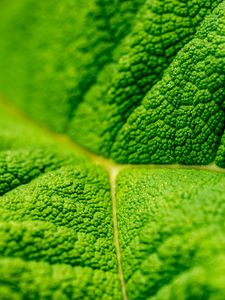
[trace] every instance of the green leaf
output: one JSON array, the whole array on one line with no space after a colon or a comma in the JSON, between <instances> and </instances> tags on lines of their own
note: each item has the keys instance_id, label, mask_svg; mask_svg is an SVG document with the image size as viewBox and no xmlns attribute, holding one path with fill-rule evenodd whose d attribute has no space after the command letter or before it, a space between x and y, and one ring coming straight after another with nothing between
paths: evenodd
<instances>
[{"instance_id":1,"label":"green leaf","mask_svg":"<svg viewBox=\"0 0 225 300\"><path fill-rule=\"evenodd\" d=\"M224 100L225 92L224 85L225 1L178 0L73 1L2 0L0 4L0 32L1 36L0 59L0 121L0 299L81 299L166 300L172 299L225 300L225 204L225 173Z\"/></svg>"},{"instance_id":2,"label":"green leaf","mask_svg":"<svg viewBox=\"0 0 225 300\"><path fill-rule=\"evenodd\" d=\"M60 136L38 128L24 118L17 115L1 104L0 137L2 141L0 155L0 189L1 193L0 212L0 291L3 299L122 299L209 299L221 299L225 296L224 281L224 269L220 262L225 260L224 195L225 175L217 167L202 167L185 169L175 165L147 168L147 166L120 166L96 157L87 158L65 139L61 141ZM107 168L110 178L110 182L107 173L103 168Z\"/></svg>"},{"instance_id":3,"label":"green leaf","mask_svg":"<svg viewBox=\"0 0 225 300\"><path fill-rule=\"evenodd\" d=\"M8 115L7 111L1 105L0 114L0 138L1 142L0 161L0 190L1 196L0 211L0 292L2 299L120 299L120 290L117 272L117 263L113 233L112 210L109 181L107 172L100 167L92 164L83 154L75 153L68 147L57 145L52 136L48 133L43 134L40 129L35 128L26 121L23 125L17 117Z\"/></svg>"},{"instance_id":4,"label":"green leaf","mask_svg":"<svg viewBox=\"0 0 225 300\"><path fill-rule=\"evenodd\" d=\"M123 270L129 299L224 299L224 265L220 265L225 261L224 208L225 196L224 191L225 175L201 170L137 169L123 170L117 180L117 201L120 244L123 261Z\"/></svg>"}]
</instances>

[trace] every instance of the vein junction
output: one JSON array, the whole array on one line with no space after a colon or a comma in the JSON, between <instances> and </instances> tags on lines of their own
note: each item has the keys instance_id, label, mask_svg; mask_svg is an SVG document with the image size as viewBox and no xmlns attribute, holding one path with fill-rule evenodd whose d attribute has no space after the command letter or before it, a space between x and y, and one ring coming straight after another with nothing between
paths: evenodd
<instances>
[{"instance_id":1,"label":"vein junction","mask_svg":"<svg viewBox=\"0 0 225 300\"><path fill-rule=\"evenodd\" d=\"M43 132L52 137L55 141L76 152L81 153L88 157L90 161L104 168L108 172L111 192L112 206L112 213L114 236L114 240L116 252L118 267L118 274L121 286L122 296L123 300L128 300L122 266L122 260L119 235L118 224L116 193L116 179L118 174L124 169L158 169L162 168L173 169L192 169L205 170L223 173L225 173L225 169L219 168L213 163L209 165L203 166L199 165L195 166L190 165L168 164L169 165L142 164L138 165L130 164L118 164L109 159L99 156L93 153L81 146L77 144L67 137L62 134L55 133L48 129L37 124L30 119L25 114L15 107L6 102L0 96L0 103L3 108L10 114L14 116L24 122L31 127L39 127Z\"/></svg>"}]
</instances>

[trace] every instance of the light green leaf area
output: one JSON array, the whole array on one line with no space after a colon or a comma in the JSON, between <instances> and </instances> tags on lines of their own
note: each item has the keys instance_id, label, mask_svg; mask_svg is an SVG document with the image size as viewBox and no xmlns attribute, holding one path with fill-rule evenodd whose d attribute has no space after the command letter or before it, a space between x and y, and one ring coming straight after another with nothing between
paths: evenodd
<instances>
[{"instance_id":1,"label":"light green leaf area","mask_svg":"<svg viewBox=\"0 0 225 300\"><path fill-rule=\"evenodd\" d=\"M117 180L117 201L120 244L123 255L123 268L128 295L128 299L178 299L223 299L225 295L224 285L225 275L225 240L224 229L225 201L224 186L225 175L204 171L179 169L175 170L163 169L136 169L122 171Z\"/></svg>"},{"instance_id":2,"label":"light green leaf area","mask_svg":"<svg viewBox=\"0 0 225 300\"><path fill-rule=\"evenodd\" d=\"M225 170L225 34L225 0L90 0L86 1L70 0L61 1L1 0L0 7L0 267L0 300L7 300L101 300L225 300Z\"/></svg>"},{"instance_id":3,"label":"light green leaf area","mask_svg":"<svg viewBox=\"0 0 225 300\"><path fill-rule=\"evenodd\" d=\"M0 289L1 299L223 299L225 295L224 282L225 241L224 218L225 212L224 199L225 175L217 169L213 170L182 169L175 166L161 167L138 167L124 166L121 172L120 167L109 162L107 167L109 174L101 167L93 161L56 139L55 135L36 127L24 119L10 115L2 105L0 112L5 125L0 128L1 141L0 162ZM113 180L116 169L119 174ZM7 130L13 135L6 134Z\"/></svg>"},{"instance_id":4,"label":"light green leaf area","mask_svg":"<svg viewBox=\"0 0 225 300\"><path fill-rule=\"evenodd\" d=\"M91 163L78 153L72 154L70 149L57 149L56 143L50 135L43 135L40 130L26 123L20 123L18 118L8 116L6 110L1 106L0 113L1 124L4 120L4 126L0 130L1 141L0 162L0 256L0 291L1 299L120 299L120 293L119 282L117 274L117 263L113 238L112 209L108 176L103 169ZM11 138L8 132L12 133Z\"/></svg>"}]
</instances>

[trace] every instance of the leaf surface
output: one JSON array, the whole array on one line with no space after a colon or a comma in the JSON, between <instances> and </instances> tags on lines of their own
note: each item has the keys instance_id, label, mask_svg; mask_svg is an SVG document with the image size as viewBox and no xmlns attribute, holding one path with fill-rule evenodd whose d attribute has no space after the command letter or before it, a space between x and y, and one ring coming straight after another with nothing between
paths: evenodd
<instances>
[{"instance_id":1,"label":"leaf surface","mask_svg":"<svg viewBox=\"0 0 225 300\"><path fill-rule=\"evenodd\" d=\"M0 52L0 90L6 100L0 100L0 299L85 299L162 300L176 299L225 300L225 266L224 190L225 182L224 83L225 1L179 0L63 1L2 0L0 24L1 43Z\"/></svg>"}]
</instances>

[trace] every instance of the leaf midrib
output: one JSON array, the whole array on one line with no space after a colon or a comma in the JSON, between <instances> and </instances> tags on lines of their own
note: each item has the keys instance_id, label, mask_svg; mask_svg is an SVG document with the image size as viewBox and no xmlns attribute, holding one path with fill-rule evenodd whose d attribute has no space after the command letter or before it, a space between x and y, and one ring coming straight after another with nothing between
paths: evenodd
<instances>
[{"instance_id":1,"label":"leaf midrib","mask_svg":"<svg viewBox=\"0 0 225 300\"><path fill-rule=\"evenodd\" d=\"M22 121L20 122L26 123L32 127L37 129L43 132L43 135L47 135L51 137L54 141L68 149L73 151L77 154L83 154L87 158L93 163L98 165L102 167L108 171L109 175L117 170L117 174L124 169L147 169L160 169L164 168L169 169L192 169L210 171L222 173L225 173L225 169L217 166L214 161L207 165L188 165L176 163L170 164L122 164L114 162L112 159L103 157L92 152L86 148L77 143L70 138L64 134L57 133L40 123L33 120L25 113L19 109L19 108L7 101L6 101L4 97L0 95L0 105L11 115Z\"/></svg>"},{"instance_id":2,"label":"leaf midrib","mask_svg":"<svg viewBox=\"0 0 225 300\"><path fill-rule=\"evenodd\" d=\"M112 207L112 215L113 231L116 254L117 259L118 271L118 276L120 281L122 297L123 300L128 300L122 265L122 260L119 236L118 222L116 202L116 180L117 176L122 170L127 169L190 169L203 170L213 172L225 173L225 169L216 166L214 162L208 165L184 165L176 163L172 164L119 164L110 159L93 153L87 149L73 141L68 137L66 135L57 133L44 126L41 124L34 121L27 115L17 107L9 102L5 100L5 98L0 95L0 104L4 109L5 111L19 120L23 123L27 123L31 127L38 129L43 132L43 135L47 135L51 137L54 141L63 146L73 151L77 154L78 153L82 154L88 158L91 162L103 168L107 171L109 178L110 189L111 193Z\"/></svg>"}]
</instances>

